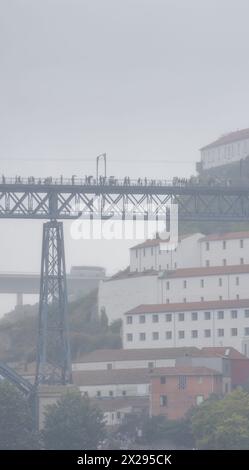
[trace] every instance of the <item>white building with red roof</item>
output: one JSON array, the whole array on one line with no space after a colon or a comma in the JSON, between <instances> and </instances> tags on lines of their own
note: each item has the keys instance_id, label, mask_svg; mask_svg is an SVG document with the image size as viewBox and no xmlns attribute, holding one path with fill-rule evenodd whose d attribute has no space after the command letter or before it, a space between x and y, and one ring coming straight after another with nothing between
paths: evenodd
<instances>
[{"instance_id":1,"label":"white building with red roof","mask_svg":"<svg viewBox=\"0 0 249 470\"><path fill-rule=\"evenodd\" d=\"M200 149L201 155L201 165L203 170L206 170L215 167L223 165L229 163L236 162L245 159L249 154L249 128L240 130L226 134L217 139L211 143L205 146Z\"/></svg>"}]
</instances>

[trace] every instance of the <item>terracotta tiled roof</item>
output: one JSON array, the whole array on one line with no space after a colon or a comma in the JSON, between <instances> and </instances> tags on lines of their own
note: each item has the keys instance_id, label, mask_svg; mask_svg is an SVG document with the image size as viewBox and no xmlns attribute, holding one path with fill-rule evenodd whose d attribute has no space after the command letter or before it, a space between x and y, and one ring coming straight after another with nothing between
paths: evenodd
<instances>
[{"instance_id":1,"label":"terracotta tiled roof","mask_svg":"<svg viewBox=\"0 0 249 470\"><path fill-rule=\"evenodd\" d=\"M249 128L245 129L232 132L222 136L213 142L201 148L200 150L203 150L215 147L221 145L229 144L230 143L249 138Z\"/></svg>"},{"instance_id":2,"label":"terracotta tiled roof","mask_svg":"<svg viewBox=\"0 0 249 470\"><path fill-rule=\"evenodd\" d=\"M203 376L222 375L221 372L216 371L216 370L205 367L169 367L165 368L158 368L154 370L151 374L151 376L162 376L160 375L169 376L184 375L191 376L189 375L199 376Z\"/></svg>"},{"instance_id":3,"label":"terracotta tiled roof","mask_svg":"<svg viewBox=\"0 0 249 470\"><path fill-rule=\"evenodd\" d=\"M241 353L234 348L230 347L205 347L201 349L201 352L202 356L209 357L217 356L222 357L227 357L230 359L244 359L249 360L246 356Z\"/></svg>"},{"instance_id":4,"label":"terracotta tiled roof","mask_svg":"<svg viewBox=\"0 0 249 470\"><path fill-rule=\"evenodd\" d=\"M238 274L249 273L249 264L245 264L243 265L233 265L219 266L203 267L183 268L177 269L173 271L165 271L161 277L166 278L183 278L192 277L207 276L227 274Z\"/></svg>"},{"instance_id":5,"label":"terracotta tiled roof","mask_svg":"<svg viewBox=\"0 0 249 470\"><path fill-rule=\"evenodd\" d=\"M204 310L213 310L235 308L249 308L249 299L241 299L237 300L226 300L208 301L200 302L178 303L156 304L143 304L136 307L132 309L125 313L125 315L139 314L150 313L161 313L168 312L172 313L176 312Z\"/></svg>"},{"instance_id":6,"label":"terracotta tiled roof","mask_svg":"<svg viewBox=\"0 0 249 470\"><path fill-rule=\"evenodd\" d=\"M158 246L166 240L162 240L159 238L155 238L153 239L148 239L141 243L134 246L129 249L133 250L136 249L145 248L149 247ZM179 234L178 241L181 241L194 235L196 234L194 233L190 234L186 234L180 235Z\"/></svg>"},{"instance_id":7,"label":"terracotta tiled roof","mask_svg":"<svg viewBox=\"0 0 249 470\"><path fill-rule=\"evenodd\" d=\"M150 361L160 359L173 359L179 357L196 353L197 355L200 350L196 347L182 347L178 348L163 348L141 349L121 349L99 350L94 351L84 355L77 361L74 363L83 363L106 362L123 361L142 360L146 360Z\"/></svg>"},{"instance_id":8,"label":"terracotta tiled roof","mask_svg":"<svg viewBox=\"0 0 249 470\"><path fill-rule=\"evenodd\" d=\"M214 241L218 240L222 240L243 239L249 238L249 231L241 231L239 232L227 232L223 233L211 234L201 238L199 241L201 242Z\"/></svg>"}]
</instances>

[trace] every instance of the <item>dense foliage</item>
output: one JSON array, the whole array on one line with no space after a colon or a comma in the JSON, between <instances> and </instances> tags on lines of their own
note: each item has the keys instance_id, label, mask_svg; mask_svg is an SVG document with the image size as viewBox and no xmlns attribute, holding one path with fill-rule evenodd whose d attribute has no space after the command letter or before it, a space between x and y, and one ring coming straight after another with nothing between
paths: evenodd
<instances>
[{"instance_id":1,"label":"dense foliage","mask_svg":"<svg viewBox=\"0 0 249 470\"><path fill-rule=\"evenodd\" d=\"M105 435L105 427L102 413L97 409L92 407L88 398L82 397L79 391L69 392L62 396L56 404L48 405L45 417L44 428L42 432L42 438L45 449L63 450L73 450L96 449L100 441L102 441Z\"/></svg>"}]
</instances>

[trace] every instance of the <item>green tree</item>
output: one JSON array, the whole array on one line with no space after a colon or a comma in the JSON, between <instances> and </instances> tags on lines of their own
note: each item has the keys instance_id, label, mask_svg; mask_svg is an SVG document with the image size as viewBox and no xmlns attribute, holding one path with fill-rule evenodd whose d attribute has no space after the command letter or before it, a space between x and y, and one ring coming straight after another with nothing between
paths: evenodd
<instances>
[{"instance_id":1,"label":"green tree","mask_svg":"<svg viewBox=\"0 0 249 470\"><path fill-rule=\"evenodd\" d=\"M82 397L79 391L73 391L63 395L56 404L47 406L47 411L45 415L45 419L44 428L42 432L42 436L45 448L46 449L63 450L96 449L99 442L104 438L105 432L105 427L102 413L97 409L92 407L88 398Z\"/></svg>"},{"instance_id":2,"label":"green tree","mask_svg":"<svg viewBox=\"0 0 249 470\"><path fill-rule=\"evenodd\" d=\"M6 380L0 380L0 450L21 450L38 448L38 437L35 431L31 411L28 402L16 388Z\"/></svg>"},{"instance_id":3,"label":"green tree","mask_svg":"<svg viewBox=\"0 0 249 470\"><path fill-rule=\"evenodd\" d=\"M221 400L214 398L207 400L194 411L192 417L192 429L196 442L197 447L201 449L229 449L233 450L244 449L249 449L249 393L240 389L238 389Z\"/></svg>"}]
</instances>

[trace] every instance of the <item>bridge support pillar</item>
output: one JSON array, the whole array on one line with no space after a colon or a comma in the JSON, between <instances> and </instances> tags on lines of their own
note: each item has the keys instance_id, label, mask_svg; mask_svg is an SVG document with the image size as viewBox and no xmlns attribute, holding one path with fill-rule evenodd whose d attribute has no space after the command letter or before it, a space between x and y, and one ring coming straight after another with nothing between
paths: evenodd
<instances>
[{"instance_id":1,"label":"bridge support pillar","mask_svg":"<svg viewBox=\"0 0 249 470\"><path fill-rule=\"evenodd\" d=\"M63 385L71 383L72 379L68 322L67 288L64 246L63 223L53 220L43 225L42 257L41 264L40 294L39 307L39 320L36 377L36 387L40 384Z\"/></svg>"},{"instance_id":2,"label":"bridge support pillar","mask_svg":"<svg viewBox=\"0 0 249 470\"><path fill-rule=\"evenodd\" d=\"M17 293L16 296L16 306L19 307L23 306L23 293Z\"/></svg>"}]
</instances>

